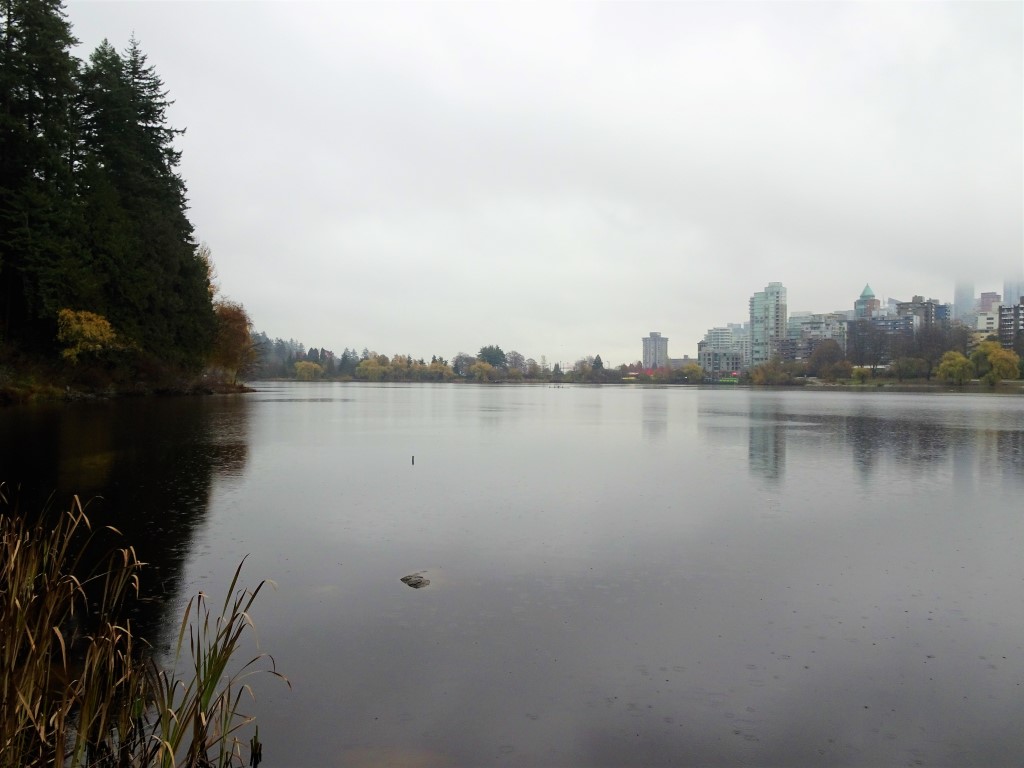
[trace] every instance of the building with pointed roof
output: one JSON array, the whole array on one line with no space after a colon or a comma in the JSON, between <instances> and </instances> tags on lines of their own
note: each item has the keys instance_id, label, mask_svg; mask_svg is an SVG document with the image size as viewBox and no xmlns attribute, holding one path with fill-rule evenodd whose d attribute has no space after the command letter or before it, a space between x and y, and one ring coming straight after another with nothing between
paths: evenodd
<instances>
[{"instance_id":1,"label":"building with pointed roof","mask_svg":"<svg viewBox=\"0 0 1024 768\"><path fill-rule=\"evenodd\" d=\"M880 311L881 303L876 297L869 284L866 284L860 296L854 303L854 319L870 319L879 315Z\"/></svg>"}]
</instances>

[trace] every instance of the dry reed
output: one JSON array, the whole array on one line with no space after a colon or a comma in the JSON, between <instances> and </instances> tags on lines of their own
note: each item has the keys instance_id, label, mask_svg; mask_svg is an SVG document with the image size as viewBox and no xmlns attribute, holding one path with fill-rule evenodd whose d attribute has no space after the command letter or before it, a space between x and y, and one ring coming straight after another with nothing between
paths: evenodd
<instances>
[{"instance_id":1,"label":"dry reed","mask_svg":"<svg viewBox=\"0 0 1024 768\"><path fill-rule=\"evenodd\" d=\"M269 655L260 653L243 664L235 661L246 628L254 628L249 613L265 581L250 591L239 587L242 564L237 567L219 614L214 616L203 592L190 599L181 621L173 662L164 667L150 654L148 645L134 634L130 620L122 620L126 603L139 595L139 574L144 566L131 546L114 548L91 570L87 565L98 542L81 501L75 497L66 513L45 515L32 525L11 506L0 483L0 766L53 766L63 768L203 768L258 765L263 752L256 731L245 745L239 736L254 719L242 713L243 697L253 696L247 677L258 671L281 677Z\"/></svg>"}]
</instances>

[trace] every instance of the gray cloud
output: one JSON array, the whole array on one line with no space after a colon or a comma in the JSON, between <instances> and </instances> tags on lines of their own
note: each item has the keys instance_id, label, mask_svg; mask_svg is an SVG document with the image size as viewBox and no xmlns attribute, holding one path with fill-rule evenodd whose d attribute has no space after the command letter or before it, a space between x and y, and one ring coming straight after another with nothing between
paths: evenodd
<instances>
[{"instance_id":1,"label":"gray cloud","mask_svg":"<svg viewBox=\"0 0 1024 768\"><path fill-rule=\"evenodd\" d=\"M1024 271L1022 12L1020 4L767 3L477 4L71 2L68 13L86 53L104 37L122 47L133 30L176 100L171 120L189 130L180 143L197 236L211 244L226 293L245 302L260 330L337 349L350 345L430 357L495 344L554 361L598 353L615 364L639 358L639 337L656 328L670 337L671 354L693 353L706 327L743 320L749 295L774 279L788 285L790 308L824 311L850 306L866 281L882 296L928 295L950 301L954 277L972 273L981 287L999 290L1004 275Z\"/></svg>"}]
</instances>

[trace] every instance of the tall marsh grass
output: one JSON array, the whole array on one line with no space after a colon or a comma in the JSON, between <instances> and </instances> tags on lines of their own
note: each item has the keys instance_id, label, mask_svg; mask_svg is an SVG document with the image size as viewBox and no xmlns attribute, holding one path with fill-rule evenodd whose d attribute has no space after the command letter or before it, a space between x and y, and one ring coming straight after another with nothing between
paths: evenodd
<instances>
[{"instance_id":1,"label":"tall marsh grass","mask_svg":"<svg viewBox=\"0 0 1024 768\"><path fill-rule=\"evenodd\" d=\"M212 611L202 592L190 599L181 621L173 660L162 666L125 617L126 604L139 596L139 578L144 566L131 546L116 547L97 560L91 550L102 546L77 496L65 513L44 515L40 521L30 524L9 502L0 483L0 766L54 766L58 768L204 768L258 765L263 754L257 731L243 744L242 732L254 719L241 711L247 698L253 695L246 678L257 671L284 678L276 671L272 657L261 653L243 663L236 659L246 630L253 627L249 612L266 581L250 591L238 587L242 564L238 565L218 615Z\"/></svg>"}]
</instances>

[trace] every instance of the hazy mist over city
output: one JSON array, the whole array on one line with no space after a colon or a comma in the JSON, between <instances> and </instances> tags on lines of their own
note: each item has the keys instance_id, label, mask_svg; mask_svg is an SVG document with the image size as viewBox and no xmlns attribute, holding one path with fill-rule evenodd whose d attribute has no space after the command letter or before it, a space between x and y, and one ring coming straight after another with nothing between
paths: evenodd
<instances>
[{"instance_id":1,"label":"hazy mist over city","mask_svg":"<svg viewBox=\"0 0 1024 768\"><path fill-rule=\"evenodd\" d=\"M747 299L773 280L787 286L789 311L850 309L867 282L881 300L921 295L952 302L954 281L967 276L979 290L1001 291L1004 278L1024 274L1024 57L1024 7L1019 3L542 3L69 2L68 13L84 59L105 36L120 50L134 34L175 100L168 120L188 132L178 140L197 238L211 247L225 294L245 303L259 331L316 345L446 357L492 343L552 362L596 354L613 364L640 359L640 337L655 329L669 337L671 355L694 354L705 329L747 319Z\"/></svg>"}]
</instances>

